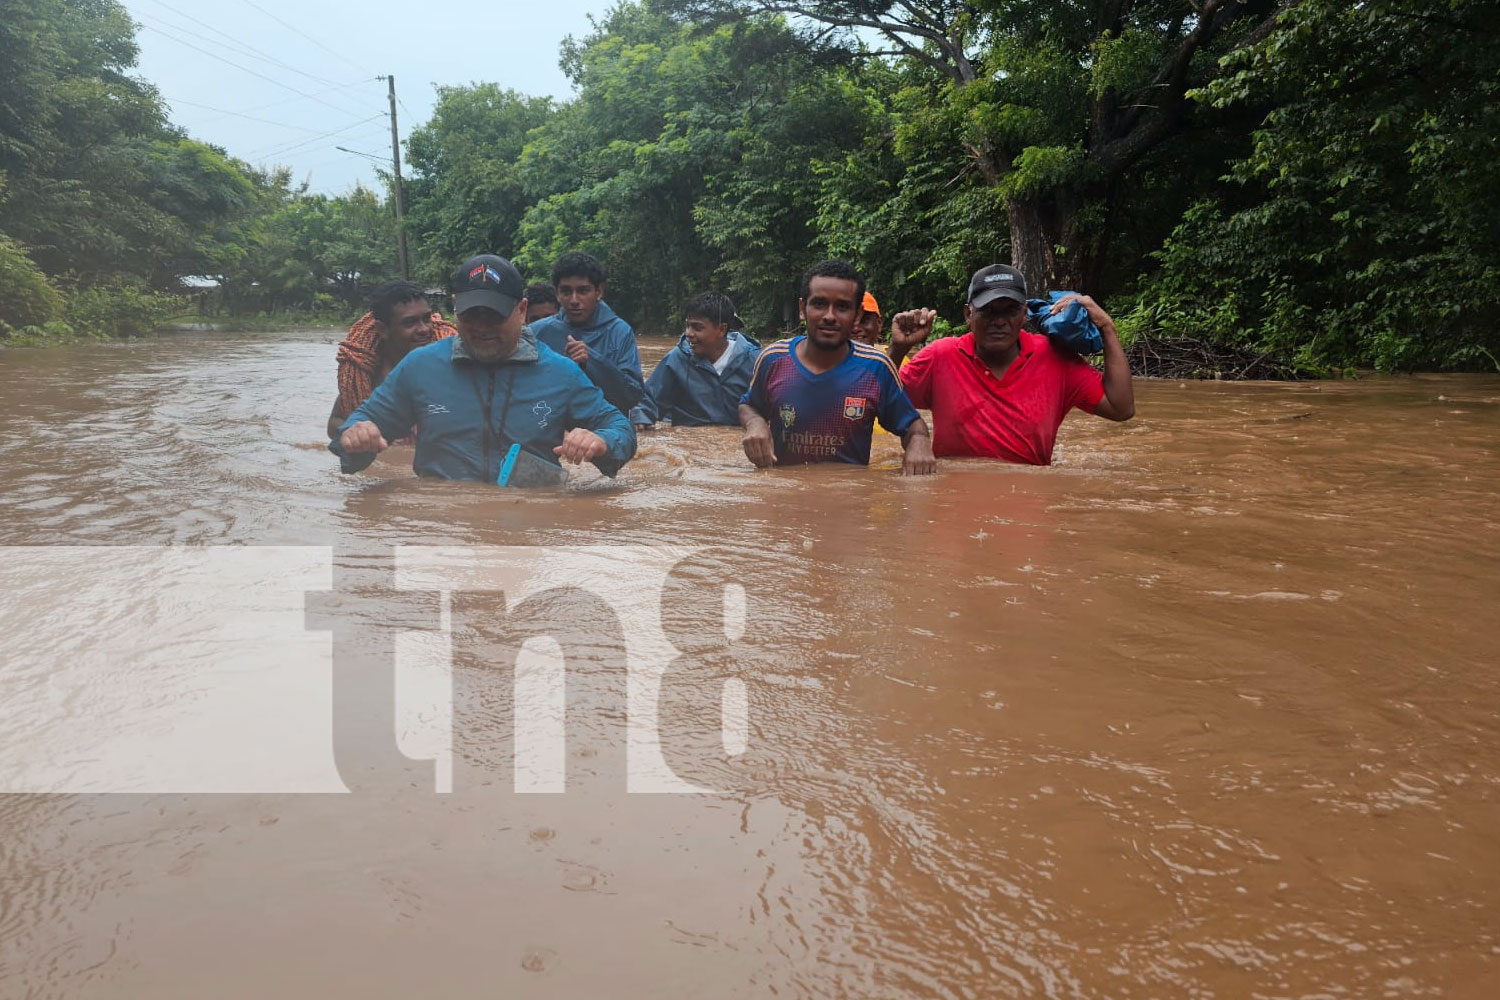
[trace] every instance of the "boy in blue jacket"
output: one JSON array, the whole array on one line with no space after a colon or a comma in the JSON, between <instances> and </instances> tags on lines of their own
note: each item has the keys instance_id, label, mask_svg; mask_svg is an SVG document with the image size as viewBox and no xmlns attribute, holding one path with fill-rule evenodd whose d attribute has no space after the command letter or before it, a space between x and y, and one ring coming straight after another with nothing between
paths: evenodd
<instances>
[{"instance_id":1,"label":"boy in blue jacket","mask_svg":"<svg viewBox=\"0 0 1500 1000\"><path fill-rule=\"evenodd\" d=\"M552 279L562 311L532 325L539 342L573 360L603 393L605 398L623 413L628 413L640 400L644 391L640 358L632 327L603 301L606 273L602 264L588 253L570 252L561 256L553 266Z\"/></svg>"},{"instance_id":2,"label":"boy in blue jacket","mask_svg":"<svg viewBox=\"0 0 1500 1000\"><path fill-rule=\"evenodd\" d=\"M540 344L525 322L527 303L520 273L504 258L482 254L465 262L453 276L457 335L411 351L340 428L329 449L339 455L344 473L360 472L393 440L415 425L417 438L413 469L418 475L495 482L523 469L526 485L557 484L568 478L560 462L591 462L610 477L636 453L636 434L622 413L608 402L574 362Z\"/></svg>"},{"instance_id":3,"label":"boy in blue jacket","mask_svg":"<svg viewBox=\"0 0 1500 1000\"><path fill-rule=\"evenodd\" d=\"M665 418L675 426L739 425L738 404L750 383L760 344L740 329L731 299L719 292L704 292L690 299L684 308L685 329L675 349L662 358L646 383L643 401L631 411L630 421L642 430Z\"/></svg>"}]
</instances>

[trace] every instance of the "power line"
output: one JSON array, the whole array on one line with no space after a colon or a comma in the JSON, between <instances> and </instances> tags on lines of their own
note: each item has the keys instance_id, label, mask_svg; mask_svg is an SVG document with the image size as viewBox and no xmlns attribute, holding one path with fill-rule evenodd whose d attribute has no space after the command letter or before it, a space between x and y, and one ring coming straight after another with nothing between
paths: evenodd
<instances>
[{"instance_id":1,"label":"power line","mask_svg":"<svg viewBox=\"0 0 1500 1000\"><path fill-rule=\"evenodd\" d=\"M325 139L338 138L372 122L376 118L366 118L364 120L336 129L285 142L278 142L251 153L258 159L280 156L302 150L307 147L313 147ZM379 118L385 115L374 115Z\"/></svg>"},{"instance_id":2,"label":"power line","mask_svg":"<svg viewBox=\"0 0 1500 1000\"><path fill-rule=\"evenodd\" d=\"M317 143L325 138L354 130L371 123L382 115L350 122L305 136L277 140L255 147L246 154L246 158L255 158L278 155L294 147Z\"/></svg>"},{"instance_id":3,"label":"power line","mask_svg":"<svg viewBox=\"0 0 1500 1000\"><path fill-rule=\"evenodd\" d=\"M343 114L353 113L348 109L337 106L259 72L240 65L219 55L176 37L160 28L148 24L143 26L152 31L235 68L280 87L305 98L311 99Z\"/></svg>"},{"instance_id":4,"label":"power line","mask_svg":"<svg viewBox=\"0 0 1500 1000\"><path fill-rule=\"evenodd\" d=\"M313 146L325 139L343 135L375 120L385 118L385 114L378 114L335 130L303 139L295 140L290 143L280 143L270 148L247 155L260 159L287 155L303 148Z\"/></svg>"},{"instance_id":5,"label":"power line","mask_svg":"<svg viewBox=\"0 0 1500 1000\"><path fill-rule=\"evenodd\" d=\"M279 24L351 66L361 73L367 73L367 70L355 64L342 54L328 47L321 42L292 25L284 21L269 11L250 0L241 0L241 2L270 18Z\"/></svg>"},{"instance_id":6,"label":"power line","mask_svg":"<svg viewBox=\"0 0 1500 1000\"><path fill-rule=\"evenodd\" d=\"M336 82L304 71L262 51L198 18L176 8L162 0L149 0L153 3L181 17L200 25L228 40L228 45L237 50L237 54L243 54L305 77L323 85L336 85ZM168 27L210 44L223 46L227 44L196 33L185 27L168 23Z\"/></svg>"},{"instance_id":7,"label":"power line","mask_svg":"<svg viewBox=\"0 0 1500 1000\"><path fill-rule=\"evenodd\" d=\"M299 98L293 97L250 107L237 112L220 109L213 109L225 115L241 115L247 112L264 110L296 102ZM315 92L310 96L315 97L341 90L345 90L379 80L379 77L371 77L359 81Z\"/></svg>"},{"instance_id":8,"label":"power line","mask_svg":"<svg viewBox=\"0 0 1500 1000\"><path fill-rule=\"evenodd\" d=\"M311 133L315 133L317 129L285 123L218 108L183 99L163 96L172 105L184 105L216 112L220 114L294 130Z\"/></svg>"}]
</instances>

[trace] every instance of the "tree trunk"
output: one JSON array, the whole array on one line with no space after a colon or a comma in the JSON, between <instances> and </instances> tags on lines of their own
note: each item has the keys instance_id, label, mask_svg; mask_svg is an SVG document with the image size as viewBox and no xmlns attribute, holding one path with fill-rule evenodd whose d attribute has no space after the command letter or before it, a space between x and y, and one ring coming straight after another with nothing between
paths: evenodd
<instances>
[{"instance_id":1,"label":"tree trunk","mask_svg":"<svg viewBox=\"0 0 1500 1000\"><path fill-rule=\"evenodd\" d=\"M1006 203L1010 234L1012 265L1021 271L1025 279L1029 295L1036 296L1046 289L1052 279L1054 254L1053 243L1049 238L1043 218L1044 213L1040 198L1013 198Z\"/></svg>"},{"instance_id":2,"label":"tree trunk","mask_svg":"<svg viewBox=\"0 0 1500 1000\"><path fill-rule=\"evenodd\" d=\"M1071 249L1073 258L1070 272L1072 283L1066 287L1091 295L1097 295L1102 287L1107 256L1107 234L1111 231L1117 199L1117 178L1074 189L1070 193L1075 209L1069 215L1067 224L1063 229L1063 243Z\"/></svg>"},{"instance_id":3,"label":"tree trunk","mask_svg":"<svg viewBox=\"0 0 1500 1000\"><path fill-rule=\"evenodd\" d=\"M1092 212L1086 209L1108 206L1108 194L1103 191L1075 191L1067 189L1056 189L1039 196L1010 199L1006 205L1010 232L1012 263L1025 276L1029 295L1040 297L1050 290L1069 290L1093 295L1098 289L1104 257L1102 228L1094 217L1108 213Z\"/></svg>"}]
</instances>

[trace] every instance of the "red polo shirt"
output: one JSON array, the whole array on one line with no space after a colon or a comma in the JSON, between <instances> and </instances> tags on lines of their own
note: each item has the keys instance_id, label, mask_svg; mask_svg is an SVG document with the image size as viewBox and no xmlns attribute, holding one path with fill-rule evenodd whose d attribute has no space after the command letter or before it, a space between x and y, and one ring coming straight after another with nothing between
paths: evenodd
<instances>
[{"instance_id":1,"label":"red polo shirt","mask_svg":"<svg viewBox=\"0 0 1500 1000\"><path fill-rule=\"evenodd\" d=\"M1075 406L1091 414L1104 395L1102 374L1075 355L1056 348L1047 337L1023 331L1019 335L1019 354L999 380L975 353L972 333L939 340L919 351L899 372L904 388L915 407L932 410L934 451L937 456L974 456L1038 465L1050 464L1057 431L1068 411Z\"/></svg>"}]
</instances>

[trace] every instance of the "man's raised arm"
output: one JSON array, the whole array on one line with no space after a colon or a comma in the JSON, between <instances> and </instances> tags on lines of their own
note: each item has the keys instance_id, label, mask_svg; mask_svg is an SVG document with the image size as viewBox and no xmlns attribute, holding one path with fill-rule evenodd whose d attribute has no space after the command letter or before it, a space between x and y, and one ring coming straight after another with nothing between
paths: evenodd
<instances>
[{"instance_id":1,"label":"man's raised arm","mask_svg":"<svg viewBox=\"0 0 1500 1000\"><path fill-rule=\"evenodd\" d=\"M888 354L893 365L899 370L902 362L912 350L920 347L931 335L936 315L935 310L922 308L898 313L893 318L890 347Z\"/></svg>"},{"instance_id":2,"label":"man's raised arm","mask_svg":"<svg viewBox=\"0 0 1500 1000\"><path fill-rule=\"evenodd\" d=\"M1094 409L1095 415L1115 421L1126 421L1134 416L1133 382L1128 362L1118 338L1116 327L1111 317L1088 295L1079 295L1075 298L1086 310L1101 334L1104 344L1104 370L1103 377L1104 397ZM1070 296L1055 304L1051 311L1058 312L1076 297Z\"/></svg>"}]
</instances>

